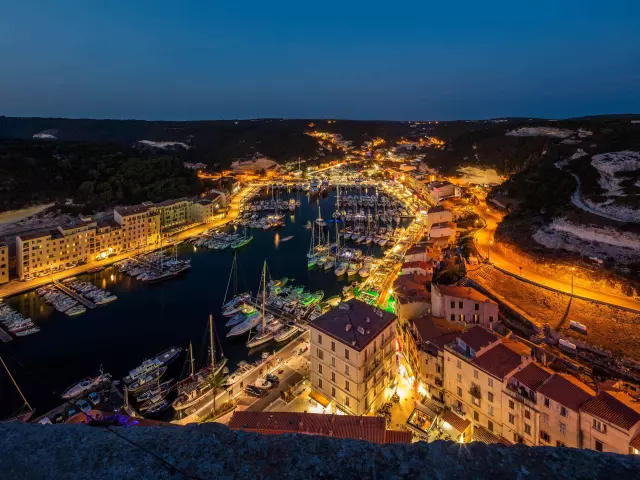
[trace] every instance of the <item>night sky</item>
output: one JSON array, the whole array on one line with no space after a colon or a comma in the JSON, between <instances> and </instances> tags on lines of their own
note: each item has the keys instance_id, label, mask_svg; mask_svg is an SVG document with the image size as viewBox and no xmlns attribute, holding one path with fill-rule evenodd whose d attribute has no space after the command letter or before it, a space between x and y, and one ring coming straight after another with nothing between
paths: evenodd
<instances>
[{"instance_id":1,"label":"night sky","mask_svg":"<svg viewBox=\"0 0 640 480\"><path fill-rule=\"evenodd\" d=\"M405 1L397 2L322 1L158 0L67 1L1 0L0 5L0 111L1 115L158 119L203 119L281 117L418 120L423 119L473 119L503 116L566 117L592 114L640 112L640 1L542 0L533 2L460 0L452 2Z\"/></svg>"}]
</instances>

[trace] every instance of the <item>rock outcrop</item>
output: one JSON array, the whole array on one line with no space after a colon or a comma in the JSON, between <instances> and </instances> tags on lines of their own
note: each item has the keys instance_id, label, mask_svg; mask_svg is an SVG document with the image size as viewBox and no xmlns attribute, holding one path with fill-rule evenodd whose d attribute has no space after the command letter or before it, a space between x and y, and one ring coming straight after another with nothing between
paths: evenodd
<instances>
[{"instance_id":1,"label":"rock outcrop","mask_svg":"<svg viewBox=\"0 0 640 480\"><path fill-rule=\"evenodd\" d=\"M270 478L280 480L293 478L360 479L500 479L558 479L637 478L640 474L640 458L628 455L602 454L574 449L518 446L507 447L477 443L462 445L449 442L422 443L410 445L377 445L359 441L342 440L306 435L265 436L253 433L231 431L224 426L213 424L184 427L97 427L82 425L43 426L39 425L9 424L0 426L0 478L17 479L75 479L98 478L131 479L170 479L185 478L208 479L247 479Z\"/></svg>"}]
</instances>

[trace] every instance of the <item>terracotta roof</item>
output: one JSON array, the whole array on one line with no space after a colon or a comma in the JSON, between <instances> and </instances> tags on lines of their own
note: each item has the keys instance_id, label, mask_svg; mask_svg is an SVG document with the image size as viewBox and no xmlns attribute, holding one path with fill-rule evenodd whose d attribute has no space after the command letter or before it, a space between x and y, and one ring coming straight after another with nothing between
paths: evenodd
<instances>
[{"instance_id":1,"label":"terracotta roof","mask_svg":"<svg viewBox=\"0 0 640 480\"><path fill-rule=\"evenodd\" d=\"M626 430L630 429L640 421L640 403L632 401L631 397L623 393L617 394L611 392L601 391L596 397L583 404L580 408L580 412L585 412L618 426Z\"/></svg>"},{"instance_id":2,"label":"terracotta roof","mask_svg":"<svg viewBox=\"0 0 640 480\"><path fill-rule=\"evenodd\" d=\"M312 434L339 438L364 440L379 444L386 443L388 438L395 443L411 440L411 435L401 435L409 432L391 432L387 437L386 424L384 417L376 417L341 415L331 415L291 412L254 412L245 410L234 412L229 424L230 429L252 431L269 434L278 434L295 433Z\"/></svg>"},{"instance_id":3,"label":"terracotta roof","mask_svg":"<svg viewBox=\"0 0 640 480\"><path fill-rule=\"evenodd\" d=\"M555 373L543 384L538 389L539 393L564 406L576 412L579 410L580 406L589 400L595 395L594 391L574 377L567 375Z\"/></svg>"},{"instance_id":4,"label":"terracotta roof","mask_svg":"<svg viewBox=\"0 0 640 480\"><path fill-rule=\"evenodd\" d=\"M450 333L445 333L436 337L431 339L430 342L435 345L440 349L443 350L445 345L455 342L456 338L460 336L458 332L452 332Z\"/></svg>"},{"instance_id":5,"label":"terracotta roof","mask_svg":"<svg viewBox=\"0 0 640 480\"><path fill-rule=\"evenodd\" d=\"M396 320L396 315L379 309L355 299L342 303L309 323L310 326L325 333L357 351L361 351L386 328Z\"/></svg>"},{"instance_id":6,"label":"terracotta roof","mask_svg":"<svg viewBox=\"0 0 640 480\"><path fill-rule=\"evenodd\" d=\"M46 231L33 232L24 234L17 235L22 241L26 241L39 238L48 237L51 235L51 231L48 230Z\"/></svg>"},{"instance_id":7,"label":"terracotta roof","mask_svg":"<svg viewBox=\"0 0 640 480\"><path fill-rule=\"evenodd\" d=\"M470 287L466 287L451 285L437 285L438 290L440 291L442 295L450 296L455 297L472 300L478 302L488 302L495 303L487 297L481 293L474 289Z\"/></svg>"},{"instance_id":8,"label":"terracotta roof","mask_svg":"<svg viewBox=\"0 0 640 480\"><path fill-rule=\"evenodd\" d=\"M408 431L392 430L385 430L385 443L389 444L390 443L411 443L413 437L412 433Z\"/></svg>"},{"instance_id":9,"label":"terracotta roof","mask_svg":"<svg viewBox=\"0 0 640 480\"><path fill-rule=\"evenodd\" d=\"M439 205L429 208L428 212L429 214L433 213L437 213L442 212L446 210L444 206L440 205Z\"/></svg>"},{"instance_id":10,"label":"terracotta roof","mask_svg":"<svg viewBox=\"0 0 640 480\"><path fill-rule=\"evenodd\" d=\"M420 338L424 341L429 341L434 338L439 336L444 332L436 325L430 314L426 316L420 317L411 320L417 331Z\"/></svg>"},{"instance_id":11,"label":"terracotta roof","mask_svg":"<svg viewBox=\"0 0 640 480\"><path fill-rule=\"evenodd\" d=\"M470 421L463 418L459 416L452 411L448 409L443 412L441 417L442 421L446 422L459 432L462 433L466 430L471 423Z\"/></svg>"},{"instance_id":12,"label":"terracotta roof","mask_svg":"<svg viewBox=\"0 0 640 480\"><path fill-rule=\"evenodd\" d=\"M450 228L456 228L456 224L452 222L440 222L432 224L431 229Z\"/></svg>"},{"instance_id":13,"label":"terracotta roof","mask_svg":"<svg viewBox=\"0 0 640 480\"><path fill-rule=\"evenodd\" d=\"M415 246L410 248L409 248L405 254L405 257L409 255L422 254L426 254L426 247L422 246Z\"/></svg>"},{"instance_id":14,"label":"terracotta roof","mask_svg":"<svg viewBox=\"0 0 640 480\"><path fill-rule=\"evenodd\" d=\"M519 367L522 362L522 357L504 345L497 344L473 360L472 363L484 371L500 379L504 379L506 375Z\"/></svg>"},{"instance_id":15,"label":"terracotta roof","mask_svg":"<svg viewBox=\"0 0 640 480\"><path fill-rule=\"evenodd\" d=\"M477 351L484 347L485 347L498 340L499 337L480 326L474 326L466 332L460 335L459 338L472 349Z\"/></svg>"},{"instance_id":16,"label":"terracotta roof","mask_svg":"<svg viewBox=\"0 0 640 480\"><path fill-rule=\"evenodd\" d=\"M531 363L512 376L526 387L531 390L535 391L553 374L535 363Z\"/></svg>"},{"instance_id":17,"label":"terracotta roof","mask_svg":"<svg viewBox=\"0 0 640 480\"><path fill-rule=\"evenodd\" d=\"M483 427L477 426L473 432L471 441L474 442L479 441L488 444L496 444L511 445L511 443L503 437L496 435Z\"/></svg>"},{"instance_id":18,"label":"terracotta roof","mask_svg":"<svg viewBox=\"0 0 640 480\"><path fill-rule=\"evenodd\" d=\"M403 269L407 268L420 268L424 270L428 270L432 267L431 262L419 261L410 261L408 262L404 262L402 266Z\"/></svg>"}]
</instances>

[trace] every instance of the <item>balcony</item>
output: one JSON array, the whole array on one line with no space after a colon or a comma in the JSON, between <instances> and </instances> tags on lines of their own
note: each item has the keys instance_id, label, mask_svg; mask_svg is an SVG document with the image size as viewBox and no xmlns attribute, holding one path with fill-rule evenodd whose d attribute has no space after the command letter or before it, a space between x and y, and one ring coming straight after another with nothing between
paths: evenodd
<instances>
[{"instance_id":1,"label":"balcony","mask_svg":"<svg viewBox=\"0 0 640 480\"><path fill-rule=\"evenodd\" d=\"M477 399L481 399L482 395L481 394L481 390L479 386L475 384L472 384L469 390L470 395L475 398Z\"/></svg>"},{"instance_id":2,"label":"balcony","mask_svg":"<svg viewBox=\"0 0 640 480\"><path fill-rule=\"evenodd\" d=\"M537 404L535 398L526 393L526 390L520 390L515 387L511 385L507 385L507 387L504 391L507 395L519 402L533 409L537 409Z\"/></svg>"}]
</instances>

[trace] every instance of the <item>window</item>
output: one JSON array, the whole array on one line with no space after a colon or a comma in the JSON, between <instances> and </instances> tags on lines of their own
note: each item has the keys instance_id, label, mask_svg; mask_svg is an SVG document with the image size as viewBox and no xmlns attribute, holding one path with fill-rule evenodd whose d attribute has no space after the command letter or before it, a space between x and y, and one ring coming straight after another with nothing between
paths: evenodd
<instances>
[{"instance_id":1,"label":"window","mask_svg":"<svg viewBox=\"0 0 640 480\"><path fill-rule=\"evenodd\" d=\"M331 375L332 382L336 383L334 382L336 382L336 377L335 372L332 372Z\"/></svg>"},{"instance_id":2,"label":"window","mask_svg":"<svg viewBox=\"0 0 640 480\"><path fill-rule=\"evenodd\" d=\"M459 387L457 387L457 393L460 398L462 395L462 389Z\"/></svg>"},{"instance_id":3,"label":"window","mask_svg":"<svg viewBox=\"0 0 640 480\"><path fill-rule=\"evenodd\" d=\"M566 433L566 425L564 423L560 422L559 425L560 433L563 435L567 434Z\"/></svg>"},{"instance_id":4,"label":"window","mask_svg":"<svg viewBox=\"0 0 640 480\"><path fill-rule=\"evenodd\" d=\"M479 316L478 314L474 314L473 317L473 322L474 324L478 324L479 322Z\"/></svg>"},{"instance_id":5,"label":"window","mask_svg":"<svg viewBox=\"0 0 640 480\"><path fill-rule=\"evenodd\" d=\"M531 427L530 425L525 423L524 426L525 433L530 436L531 436Z\"/></svg>"},{"instance_id":6,"label":"window","mask_svg":"<svg viewBox=\"0 0 640 480\"><path fill-rule=\"evenodd\" d=\"M475 310L478 311L479 311L479 305L477 302L474 307Z\"/></svg>"},{"instance_id":7,"label":"window","mask_svg":"<svg viewBox=\"0 0 640 480\"><path fill-rule=\"evenodd\" d=\"M542 423L548 425L549 423L549 418L548 414L544 413L542 413Z\"/></svg>"},{"instance_id":8,"label":"window","mask_svg":"<svg viewBox=\"0 0 640 480\"><path fill-rule=\"evenodd\" d=\"M345 389L346 391L350 391L350 385L349 381L345 381Z\"/></svg>"},{"instance_id":9,"label":"window","mask_svg":"<svg viewBox=\"0 0 640 480\"><path fill-rule=\"evenodd\" d=\"M321 390L322 388L322 379L320 378L318 378L318 386Z\"/></svg>"},{"instance_id":10,"label":"window","mask_svg":"<svg viewBox=\"0 0 640 480\"><path fill-rule=\"evenodd\" d=\"M323 367L322 364L318 364L318 373L321 374L323 373L322 368Z\"/></svg>"},{"instance_id":11,"label":"window","mask_svg":"<svg viewBox=\"0 0 640 480\"><path fill-rule=\"evenodd\" d=\"M457 382L460 383L462 382L462 376L461 374L457 374Z\"/></svg>"},{"instance_id":12,"label":"window","mask_svg":"<svg viewBox=\"0 0 640 480\"><path fill-rule=\"evenodd\" d=\"M463 307L463 303L464 302L460 301L458 303L459 308L462 309Z\"/></svg>"},{"instance_id":13,"label":"window","mask_svg":"<svg viewBox=\"0 0 640 480\"><path fill-rule=\"evenodd\" d=\"M455 321L455 314L451 313L453 314L450 314L450 319L451 321Z\"/></svg>"},{"instance_id":14,"label":"window","mask_svg":"<svg viewBox=\"0 0 640 480\"><path fill-rule=\"evenodd\" d=\"M477 370L474 369L473 374L474 374L474 378L477 379L479 378L479 374Z\"/></svg>"},{"instance_id":15,"label":"window","mask_svg":"<svg viewBox=\"0 0 640 480\"><path fill-rule=\"evenodd\" d=\"M331 351L335 352L335 343L333 340L331 343Z\"/></svg>"},{"instance_id":16,"label":"window","mask_svg":"<svg viewBox=\"0 0 640 480\"><path fill-rule=\"evenodd\" d=\"M349 403L349 397L347 396L345 396L345 406L349 407L350 406Z\"/></svg>"},{"instance_id":17,"label":"window","mask_svg":"<svg viewBox=\"0 0 640 480\"><path fill-rule=\"evenodd\" d=\"M331 360L332 367L335 367L336 366L335 357L332 357Z\"/></svg>"},{"instance_id":18,"label":"window","mask_svg":"<svg viewBox=\"0 0 640 480\"><path fill-rule=\"evenodd\" d=\"M465 316L464 314L460 314L459 316L459 320L463 322L465 321Z\"/></svg>"},{"instance_id":19,"label":"window","mask_svg":"<svg viewBox=\"0 0 640 480\"><path fill-rule=\"evenodd\" d=\"M492 378L488 378L488 385L489 387L493 387L493 380Z\"/></svg>"},{"instance_id":20,"label":"window","mask_svg":"<svg viewBox=\"0 0 640 480\"><path fill-rule=\"evenodd\" d=\"M349 376L349 365L346 365L345 363L345 375Z\"/></svg>"},{"instance_id":21,"label":"window","mask_svg":"<svg viewBox=\"0 0 640 480\"><path fill-rule=\"evenodd\" d=\"M335 387L332 387L331 393L332 397L335 397L336 395L336 391Z\"/></svg>"},{"instance_id":22,"label":"window","mask_svg":"<svg viewBox=\"0 0 640 480\"><path fill-rule=\"evenodd\" d=\"M550 437L548 433L544 431L540 431L540 437L544 442L549 443L550 443Z\"/></svg>"},{"instance_id":23,"label":"window","mask_svg":"<svg viewBox=\"0 0 640 480\"><path fill-rule=\"evenodd\" d=\"M494 400L494 396L492 392L488 392L488 400L489 402L493 402Z\"/></svg>"},{"instance_id":24,"label":"window","mask_svg":"<svg viewBox=\"0 0 640 480\"><path fill-rule=\"evenodd\" d=\"M317 355L320 360L324 359L323 358L323 352L322 350L318 348L317 351Z\"/></svg>"},{"instance_id":25,"label":"window","mask_svg":"<svg viewBox=\"0 0 640 480\"><path fill-rule=\"evenodd\" d=\"M551 402L549 398L545 397L544 400L544 405L546 408L550 408L551 406Z\"/></svg>"},{"instance_id":26,"label":"window","mask_svg":"<svg viewBox=\"0 0 640 480\"><path fill-rule=\"evenodd\" d=\"M317 335L318 343L318 344L322 344L322 336L323 335L319 334Z\"/></svg>"},{"instance_id":27,"label":"window","mask_svg":"<svg viewBox=\"0 0 640 480\"><path fill-rule=\"evenodd\" d=\"M493 316L491 315L487 318L489 318L489 322L493 322Z\"/></svg>"},{"instance_id":28,"label":"window","mask_svg":"<svg viewBox=\"0 0 640 480\"><path fill-rule=\"evenodd\" d=\"M565 445L564 443L560 441L556 441L556 446L559 447L564 447Z\"/></svg>"},{"instance_id":29,"label":"window","mask_svg":"<svg viewBox=\"0 0 640 480\"><path fill-rule=\"evenodd\" d=\"M606 425L601 422L602 421L596 420L594 417L593 422L593 427L594 429L600 431L598 432L606 433Z\"/></svg>"},{"instance_id":30,"label":"window","mask_svg":"<svg viewBox=\"0 0 640 480\"><path fill-rule=\"evenodd\" d=\"M595 450L599 452L603 452L603 444L601 441L597 440L595 442Z\"/></svg>"},{"instance_id":31,"label":"window","mask_svg":"<svg viewBox=\"0 0 640 480\"><path fill-rule=\"evenodd\" d=\"M531 411L529 410L525 410L524 415L526 419L530 420L531 418Z\"/></svg>"},{"instance_id":32,"label":"window","mask_svg":"<svg viewBox=\"0 0 640 480\"><path fill-rule=\"evenodd\" d=\"M494 416L494 407L490 405L489 404L488 411L490 416Z\"/></svg>"},{"instance_id":33,"label":"window","mask_svg":"<svg viewBox=\"0 0 640 480\"><path fill-rule=\"evenodd\" d=\"M349 360L347 359L349 359L349 350L347 349L345 349L345 359Z\"/></svg>"},{"instance_id":34,"label":"window","mask_svg":"<svg viewBox=\"0 0 640 480\"><path fill-rule=\"evenodd\" d=\"M474 421L479 422L479 415L477 411L474 411Z\"/></svg>"},{"instance_id":35,"label":"window","mask_svg":"<svg viewBox=\"0 0 640 480\"><path fill-rule=\"evenodd\" d=\"M564 406L560 406L560 415L563 417L567 417L567 410Z\"/></svg>"},{"instance_id":36,"label":"window","mask_svg":"<svg viewBox=\"0 0 640 480\"><path fill-rule=\"evenodd\" d=\"M488 421L488 430L492 432L493 432L494 426L493 427L493 423L492 421Z\"/></svg>"},{"instance_id":37,"label":"window","mask_svg":"<svg viewBox=\"0 0 640 480\"><path fill-rule=\"evenodd\" d=\"M450 302L451 308L455 308L455 303L456 302L452 301Z\"/></svg>"},{"instance_id":38,"label":"window","mask_svg":"<svg viewBox=\"0 0 640 480\"><path fill-rule=\"evenodd\" d=\"M513 400L509 400L509 408L513 410L515 406L514 402Z\"/></svg>"},{"instance_id":39,"label":"window","mask_svg":"<svg viewBox=\"0 0 640 480\"><path fill-rule=\"evenodd\" d=\"M460 359L458 359L457 362L457 368L461 369L462 368L462 364Z\"/></svg>"},{"instance_id":40,"label":"window","mask_svg":"<svg viewBox=\"0 0 640 480\"><path fill-rule=\"evenodd\" d=\"M513 414L509 414L508 419L509 419L509 423L514 424L515 422L515 416Z\"/></svg>"}]
</instances>

